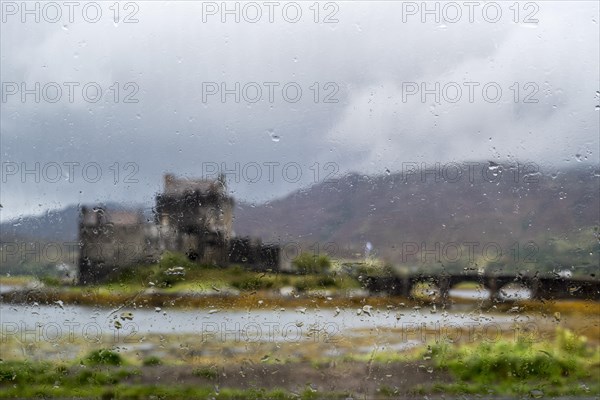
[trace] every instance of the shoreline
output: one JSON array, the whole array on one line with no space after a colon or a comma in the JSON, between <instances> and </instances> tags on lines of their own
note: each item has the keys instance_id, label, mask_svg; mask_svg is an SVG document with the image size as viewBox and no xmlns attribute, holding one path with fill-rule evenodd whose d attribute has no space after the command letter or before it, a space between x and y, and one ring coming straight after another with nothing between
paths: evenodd
<instances>
[{"instance_id":1,"label":"shoreline","mask_svg":"<svg viewBox=\"0 0 600 400\"><path fill-rule=\"evenodd\" d=\"M167 306L178 308L192 307L197 308L209 308L220 307L232 309L243 309L253 306L268 304L272 305L299 306L313 305L322 308L328 308L358 306L362 307L367 303L374 307L420 307L435 306L439 309L450 308L454 305L472 305L485 309L493 307L502 308L511 306L521 300L506 301L502 303L495 303L488 299L468 299L457 297L451 297L445 308L442 302L434 298L409 298L397 296L390 296L380 293L375 294L367 293L329 293L325 291L317 291L310 293L283 295L273 291L262 291L242 292L238 294L224 293L192 292L188 291L172 292L145 289L137 292L120 292L116 290L106 294L105 288L92 288L85 290L80 290L49 288L24 289L5 292L0 295L0 303L13 304L45 303L49 304L59 302L65 305L115 307L119 306L142 305L161 307Z\"/></svg>"},{"instance_id":2,"label":"shoreline","mask_svg":"<svg viewBox=\"0 0 600 400\"><path fill-rule=\"evenodd\" d=\"M566 315L574 313L600 314L600 301L573 299L564 299L547 301L526 299L518 299L496 302L486 299L470 299L458 297L450 297L446 305L434 298L409 298L380 294L359 293L355 295L348 295L340 292L332 293L304 293L292 295L284 295L271 291L242 292L238 294L197 292L170 292L147 289L135 292L106 291L107 288L89 288L85 290L51 287L43 288L14 290L0 294L0 304L58 304L110 308L141 307L160 307L179 308L245 310L249 308L288 307L301 307L312 306L318 308L354 307L361 308L367 305L376 308L421 308L430 307L438 311L451 311L457 307L462 310L471 306L482 311L493 310L500 312L519 309L519 312L562 313Z\"/></svg>"}]
</instances>

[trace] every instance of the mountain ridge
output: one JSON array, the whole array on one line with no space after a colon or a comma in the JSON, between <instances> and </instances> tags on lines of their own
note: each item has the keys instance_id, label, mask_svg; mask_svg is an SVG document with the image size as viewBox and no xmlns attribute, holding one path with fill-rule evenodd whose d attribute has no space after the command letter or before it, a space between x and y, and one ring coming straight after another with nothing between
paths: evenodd
<instances>
[{"instance_id":1,"label":"mountain ridge","mask_svg":"<svg viewBox=\"0 0 600 400\"><path fill-rule=\"evenodd\" d=\"M293 192L284 197L260 204L237 201L234 215L234 230L238 236L261 237L263 241L296 244L300 251L315 251L315 245L335 256L350 257L364 252L365 243L370 242L378 255L394 263L406 262L404 250L408 244L417 244L425 250L453 243L495 243L510 252L512 242L522 246L532 241L544 246L549 239L563 241L573 248L593 248L597 244L589 233L600 224L600 175L594 166L565 169L558 175L538 172L518 173L519 179L513 179L514 166L489 163L486 167L489 175L483 178L454 180L432 179L430 174L424 178L416 174L389 173L374 176L352 173ZM3 242L37 240L74 242L77 238L78 205L70 205L61 210L50 211L41 216L26 216L17 221L10 221L0 224ZM107 203L108 208L136 209L136 205L123 205Z\"/></svg>"}]
</instances>

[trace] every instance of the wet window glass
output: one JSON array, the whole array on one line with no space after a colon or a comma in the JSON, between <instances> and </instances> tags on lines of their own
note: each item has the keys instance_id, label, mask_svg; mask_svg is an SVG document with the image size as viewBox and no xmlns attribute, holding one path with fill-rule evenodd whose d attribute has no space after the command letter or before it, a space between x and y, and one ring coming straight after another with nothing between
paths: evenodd
<instances>
[{"instance_id":1,"label":"wet window glass","mask_svg":"<svg viewBox=\"0 0 600 400\"><path fill-rule=\"evenodd\" d=\"M0 1L1 150L0 231L0 398L213 398L220 399L415 398L597 398L600 394L600 70L599 3L587 1L168 1Z\"/></svg>"}]
</instances>

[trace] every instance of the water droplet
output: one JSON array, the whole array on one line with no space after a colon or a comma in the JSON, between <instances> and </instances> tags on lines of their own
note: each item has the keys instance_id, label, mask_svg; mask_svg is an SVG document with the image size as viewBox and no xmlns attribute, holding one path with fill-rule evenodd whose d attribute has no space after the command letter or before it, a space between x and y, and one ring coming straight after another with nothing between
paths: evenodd
<instances>
[{"instance_id":1,"label":"water droplet","mask_svg":"<svg viewBox=\"0 0 600 400\"><path fill-rule=\"evenodd\" d=\"M489 161L488 169L492 174L494 177L499 175L500 170L500 166L496 163L492 161Z\"/></svg>"},{"instance_id":2,"label":"water droplet","mask_svg":"<svg viewBox=\"0 0 600 400\"><path fill-rule=\"evenodd\" d=\"M280 136L276 134L274 129L268 129L267 132L271 138L272 141L275 142L279 142L280 140Z\"/></svg>"},{"instance_id":3,"label":"water droplet","mask_svg":"<svg viewBox=\"0 0 600 400\"><path fill-rule=\"evenodd\" d=\"M591 392L590 391L589 387L585 384L581 383L583 384L580 384L580 388L586 392L587 393Z\"/></svg>"},{"instance_id":4,"label":"water droplet","mask_svg":"<svg viewBox=\"0 0 600 400\"><path fill-rule=\"evenodd\" d=\"M560 322L561 318L561 316L560 312L555 312L554 315L555 320L558 322Z\"/></svg>"},{"instance_id":5,"label":"water droplet","mask_svg":"<svg viewBox=\"0 0 600 400\"><path fill-rule=\"evenodd\" d=\"M133 318L133 313L129 312L122 312L120 316L121 320L132 320Z\"/></svg>"},{"instance_id":6,"label":"water droplet","mask_svg":"<svg viewBox=\"0 0 600 400\"><path fill-rule=\"evenodd\" d=\"M541 390L537 389L533 389L535 390L531 390L530 393L529 393L532 398L541 398L545 395L544 394Z\"/></svg>"}]
</instances>

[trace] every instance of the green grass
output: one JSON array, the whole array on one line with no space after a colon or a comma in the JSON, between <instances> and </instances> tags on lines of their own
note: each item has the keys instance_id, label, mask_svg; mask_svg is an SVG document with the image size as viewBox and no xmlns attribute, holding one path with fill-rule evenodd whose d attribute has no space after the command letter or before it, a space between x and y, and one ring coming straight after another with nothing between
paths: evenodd
<instances>
[{"instance_id":1,"label":"green grass","mask_svg":"<svg viewBox=\"0 0 600 400\"><path fill-rule=\"evenodd\" d=\"M208 366L210 367L203 367L195 368L191 373L195 376L202 377L208 379L216 379L218 376L218 372L217 368L213 366Z\"/></svg>"},{"instance_id":2,"label":"green grass","mask_svg":"<svg viewBox=\"0 0 600 400\"><path fill-rule=\"evenodd\" d=\"M143 385L139 380L140 370L114 367L89 367L81 365L68 366L63 364L56 365L48 362L5 362L0 362L0 398L63 398L138 399L154 398L167 399L196 398L243 399L312 399L321 398L342 399L347 397L347 393L316 393L309 389L297 394L281 389L235 389L229 388L215 389L215 386L181 385ZM217 369L207 369L199 374L212 379L216 378Z\"/></svg>"},{"instance_id":3,"label":"green grass","mask_svg":"<svg viewBox=\"0 0 600 400\"><path fill-rule=\"evenodd\" d=\"M100 349L91 352L85 359L87 365L107 365L118 366L123 364L122 357L117 353L107 349Z\"/></svg>"},{"instance_id":4,"label":"green grass","mask_svg":"<svg viewBox=\"0 0 600 400\"><path fill-rule=\"evenodd\" d=\"M145 366L158 366L163 364L162 360L158 357L154 356L150 356L150 357L145 358L142 363Z\"/></svg>"},{"instance_id":5,"label":"green grass","mask_svg":"<svg viewBox=\"0 0 600 400\"><path fill-rule=\"evenodd\" d=\"M55 364L48 362L8 361L4 361L0 363L0 387L7 385L26 388L33 386L46 386L50 385L55 386L78 387L82 385L97 385L116 384L139 373L136 369L124 368L108 368L90 367L82 365L72 366L68 366L64 364Z\"/></svg>"},{"instance_id":6,"label":"green grass","mask_svg":"<svg viewBox=\"0 0 600 400\"><path fill-rule=\"evenodd\" d=\"M198 264L188 260L184 255L166 252L158 264L135 266L124 268L110 277L107 283L95 286L99 292L106 290L130 293L149 287L151 281L155 287L167 293L181 291L210 292L231 288L246 292L265 290L276 290L290 285L300 292L311 290L328 289L347 289L360 287L360 283L350 276L337 273L282 274L271 272L256 272L247 270L240 266L232 266L225 268L215 266ZM168 274L174 268L183 268L183 275Z\"/></svg>"},{"instance_id":7,"label":"green grass","mask_svg":"<svg viewBox=\"0 0 600 400\"><path fill-rule=\"evenodd\" d=\"M598 393L599 384L597 378L600 374L600 353L598 349L592 349L587 346L585 338L563 329L558 329L555 341L536 343L523 340L512 341L508 340L500 340L492 343L484 342L474 345L470 344L459 346L442 343L431 346L425 356L431 357L436 368L447 370L456 378L457 382L450 385L439 385L433 389L440 392L472 394L477 393L489 393L509 395L526 394L531 392L552 393L557 395L570 394L580 394L587 391L581 386L581 382L590 382L593 390Z\"/></svg>"},{"instance_id":8,"label":"green grass","mask_svg":"<svg viewBox=\"0 0 600 400\"><path fill-rule=\"evenodd\" d=\"M26 387L7 387L0 391L0 398L66 398L74 396L78 398L121 399L146 399L150 398L163 399L190 399L194 398L201 399L210 398L247 400L270 399L278 400L299 399L345 399L348 394L326 393L314 393L308 389L298 394L292 393L283 389L275 389L269 390L249 388L245 389L239 389L227 388L217 389L213 387L191 386L143 385L139 384L129 385L119 384L111 387L101 386L86 386L75 388L61 386L33 385Z\"/></svg>"},{"instance_id":9,"label":"green grass","mask_svg":"<svg viewBox=\"0 0 600 400\"><path fill-rule=\"evenodd\" d=\"M326 271L331 267L332 263L329 257L323 254L319 254L321 255L306 253L302 253L291 262L297 269L299 271L304 274L315 273L322 273Z\"/></svg>"},{"instance_id":10,"label":"green grass","mask_svg":"<svg viewBox=\"0 0 600 400\"><path fill-rule=\"evenodd\" d=\"M358 355L353 358L338 358L338 362L364 362L381 364L398 363L414 368L416 360L434 374L442 374L446 383L433 383L412 388L412 394L437 394L523 397L574 396L594 396L600 394L600 349L589 345L585 338L565 329L558 329L554 340L535 342L503 339L495 342L467 343L460 345L439 342L431 345L424 351L418 348L408 352L376 352ZM213 365L195 366L192 375L208 380L193 386L192 382L180 385L166 383L156 386L143 385L142 374L145 369L124 363L119 354L107 349L93 351L69 364L23 361L0 361L0 397L34 398L39 396L65 398L146 398L152 395L161 398L237 398L244 399L267 398L345 398L340 394L307 390L295 394L282 389L249 390L224 388L216 392L220 376L219 367ZM395 397L409 389L381 384L377 392L379 397ZM326 371L331 365L325 358L311 365L318 370ZM150 357L143 360L142 365L155 365L159 359ZM453 380L447 382L448 373Z\"/></svg>"}]
</instances>

